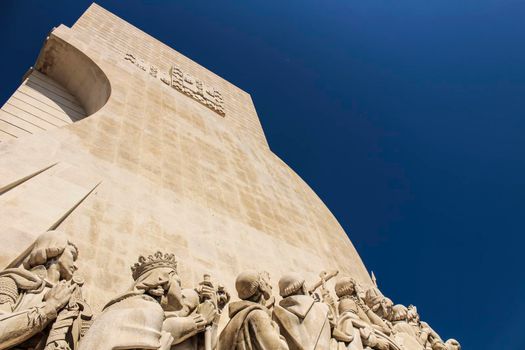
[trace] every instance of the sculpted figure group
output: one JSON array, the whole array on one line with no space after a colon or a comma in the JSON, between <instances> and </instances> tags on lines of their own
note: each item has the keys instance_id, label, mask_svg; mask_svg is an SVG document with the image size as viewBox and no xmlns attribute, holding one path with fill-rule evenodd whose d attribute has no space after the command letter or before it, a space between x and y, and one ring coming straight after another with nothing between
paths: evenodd
<instances>
[{"instance_id":1,"label":"sculpted figure group","mask_svg":"<svg viewBox=\"0 0 525 350\"><path fill-rule=\"evenodd\" d=\"M326 285L327 280L336 276L338 271L320 274L321 279L310 286L298 274L286 274L278 281L280 301L273 296L270 278L267 272L247 270L238 275L235 284L238 300L230 302L230 295L222 285L213 283L209 274L194 288L183 288L177 269L177 261L174 255L159 252L146 257L141 256L131 269L133 282L130 288L107 303L95 318L82 295L83 280L76 273L77 247L61 232L49 231L39 237L28 251L13 264L0 273L0 349L37 350L111 350L115 349L204 350L461 350L460 344L452 338L444 342L428 324L420 320L417 308L412 306L395 305L374 286L364 290L349 276L340 276L335 285L336 300ZM229 321L219 335L219 321L227 304Z\"/></svg>"}]
</instances>

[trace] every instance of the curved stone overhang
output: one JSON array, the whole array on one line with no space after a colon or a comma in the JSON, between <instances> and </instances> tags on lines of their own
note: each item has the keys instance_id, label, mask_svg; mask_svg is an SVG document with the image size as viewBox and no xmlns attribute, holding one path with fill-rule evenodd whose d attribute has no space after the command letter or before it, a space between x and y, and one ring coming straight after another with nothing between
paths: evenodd
<instances>
[{"instance_id":1,"label":"curved stone overhang","mask_svg":"<svg viewBox=\"0 0 525 350\"><path fill-rule=\"evenodd\" d=\"M35 64L35 69L56 81L78 99L88 116L93 114L100 110L107 102L111 94L111 85L107 76L99 66L85 53L68 41L70 29L62 25L51 31L42 48Z\"/></svg>"}]
</instances>

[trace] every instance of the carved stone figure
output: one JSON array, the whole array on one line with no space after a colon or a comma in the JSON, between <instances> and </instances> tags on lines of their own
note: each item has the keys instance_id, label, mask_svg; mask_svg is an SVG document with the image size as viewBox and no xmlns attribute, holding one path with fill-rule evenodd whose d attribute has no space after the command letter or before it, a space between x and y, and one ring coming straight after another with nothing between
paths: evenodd
<instances>
[{"instance_id":1,"label":"carved stone figure","mask_svg":"<svg viewBox=\"0 0 525 350\"><path fill-rule=\"evenodd\" d=\"M354 338L355 334L349 334L356 329L359 329L359 334L363 346L378 350L399 349L399 347L389 338L390 330L386 323L366 305L359 296L356 287L356 283L351 277L342 277L337 282L335 286L335 291L339 301L338 307L339 317L337 324L337 329L342 333L346 333Z\"/></svg>"},{"instance_id":2,"label":"carved stone figure","mask_svg":"<svg viewBox=\"0 0 525 350\"><path fill-rule=\"evenodd\" d=\"M394 334L394 338L397 343L403 346L404 349L409 350L425 350L423 343L424 343L423 338L426 338L426 335L422 335L420 331L408 323L408 309L403 305L398 304L393 307L392 310L391 320Z\"/></svg>"},{"instance_id":3,"label":"carved stone figure","mask_svg":"<svg viewBox=\"0 0 525 350\"><path fill-rule=\"evenodd\" d=\"M172 346L170 350L208 350L215 349L217 345L218 325L220 318L220 313L230 299L229 293L225 290L224 286L220 285L215 286L211 281L210 276L206 274L203 280L196 289L182 289L182 304L183 306L181 310L173 313L167 313L167 323L171 322L170 318L174 317L178 317L180 323L180 318L193 316L198 312L200 304L208 300L215 305L218 311L211 324L206 326L204 330Z\"/></svg>"},{"instance_id":4,"label":"carved stone figure","mask_svg":"<svg viewBox=\"0 0 525 350\"><path fill-rule=\"evenodd\" d=\"M410 304L407 310L407 321L416 331L418 335L420 342L424 345L425 349L438 350L448 350L445 344L437 333L427 323L420 320L420 317L416 307Z\"/></svg>"},{"instance_id":5,"label":"carved stone figure","mask_svg":"<svg viewBox=\"0 0 525 350\"><path fill-rule=\"evenodd\" d=\"M371 287L366 291L364 300L366 305L377 315L385 321L388 321L391 315L392 311L393 303L390 299L385 297L377 287Z\"/></svg>"},{"instance_id":6,"label":"carved stone figure","mask_svg":"<svg viewBox=\"0 0 525 350\"><path fill-rule=\"evenodd\" d=\"M459 342L457 340L453 339L448 339L445 343L447 350L461 350L461 346Z\"/></svg>"},{"instance_id":7,"label":"carved stone figure","mask_svg":"<svg viewBox=\"0 0 525 350\"><path fill-rule=\"evenodd\" d=\"M240 273L236 280L235 285L240 301L232 302L229 305L229 312L230 320L222 332L219 337L218 350L287 350L288 347L285 340L279 335L279 328L276 323L272 321L267 303L271 298L271 287L268 274L250 270Z\"/></svg>"},{"instance_id":8,"label":"carved stone figure","mask_svg":"<svg viewBox=\"0 0 525 350\"><path fill-rule=\"evenodd\" d=\"M289 274L282 277L279 281L279 290L280 294L284 299L279 302L274 308L273 317L279 326L280 331L286 340L290 350L312 350L316 349L321 350L329 349L331 335L328 305L316 301L308 294L304 279L297 275L293 274Z\"/></svg>"},{"instance_id":9,"label":"carved stone figure","mask_svg":"<svg viewBox=\"0 0 525 350\"><path fill-rule=\"evenodd\" d=\"M321 301L325 303L330 309L331 320L332 324L337 315L337 306L335 301L326 285L329 280L337 276L339 272L338 270L334 270L330 271L322 271L319 275L319 280L309 287L307 291L309 295L313 297L317 301ZM320 293L316 292L317 289L319 289Z\"/></svg>"},{"instance_id":10,"label":"carved stone figure","mask_svg":"<svg viewBox=\"0 0 525 350\"><path fill-rule=\"evenodd\" d=\"M131 268L134 282L130 290L109 302L104 308L102 313L98 316L80 344L80 350L141 349L155 349L168 350L173 345L180 343L201 331L212 321L216 314L215 308L211 302L200 304L196 314L190 316L166 317L167 312L180 311L183 307L183 299L181 291L180 280L177 274L177 262L173 254L164 254L159 252L146 258L141 256L138 262Z\"/></svg>"},{"instance_id":11,"label":"carved stone figure","mask_svg":"<svg viewBox=\"0 0 525 350\"><path fill-rule=\"evenodd\" d=\"M81 289L83 282L79 277L75 276L76 267L75 262L78 256L78 249L62 232L54 231L48 231L37 238L28 254L23 261L23 267L8 268L0 273L0 349L33 349L37 350L76 349L78 340L89 323L92 315L89 307L82 298Z\"/></svg>"},{"instance_id":12,"label":"carved stone figure","mask_svg":"<svg viewBox=\"0 0 525 350\"><path fill-rule=\"evenodd\" d=\"M171 318L182 318L187 317L191 315L196 311L199 304L199 294L193 289L182 289L182 309L171 313L166 313L166 318L167 322ZM172 346L170 350L192 350L202 348L203 340L201 337L195 336L180 342L177 344Z\"/></svg>"}]
</instances>

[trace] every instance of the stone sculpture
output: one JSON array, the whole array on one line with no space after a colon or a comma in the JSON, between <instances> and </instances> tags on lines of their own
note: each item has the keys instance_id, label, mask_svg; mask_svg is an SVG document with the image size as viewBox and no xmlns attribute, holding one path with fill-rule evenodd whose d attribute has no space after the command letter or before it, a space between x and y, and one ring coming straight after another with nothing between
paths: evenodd
<instances>
[{"instance_id":1,"label":"stone sculpture","mask_svg":"<svg viewBox=\"0 0 525 350\"><path fill-rule=\"evenodd\" d=\"M177 316L179 323L181 318L197 314L200 303L208 300L214 304L218 311L211 324L206 326L204 330L172 346L170 350L208 350L215 349L217 345L218 324L220 319L220 313L229 301L231 296L220 283L216 286L211 282L210 275L205 274L203 280L196 289L182 289L182 310L171 313L167 313L167 319Z\"/></svg>"},{"instance_id":2,"label":"stone sculpture","mask_svg":"<svg viewBox=\"0 0 525 350\"><path fill-rule=\"evenodd\" d=\"M407 321L416 331L418 333L420 342L425 346L425 349L440 350L448 350L445 344L441 338L427 323L420 320L420 317L416 307L410 304L407 310Z\"/></svg>"},{"instance_id":3,"label":"stone sculpture","mask_svg":"<svg viewBox=\"0 0 525 350\"><path fill-rule=\"evenodd\" d=\"M308 295L310 295L317 301L323 301L330 309L330 313L332 316L332 322L337 315L337 306L335 301L326 285L329 280L337 276L339 272L338 270L328 271L322 271L319 275L320 279L315 283L308 288ZM320 288L320 294L316 291Z\"/></svg>"},{"instance_id":4,"label":"stone sculpture","mask_svg":"<svg viewBox=\"0 0 525 350\"><path fill-rule=\"evenodd\" d=\"M403 346L404 349L409 350L423 350L425 349L424 345L427 335L421 332L408 323L408 309L403 305L400 304L393 306L391 317L392 328L394 333L394 338L397 343Z\"/></svg>"},{"instance_id":5,"label":"stone sculpture","mask_svg":"<svg viewBox=\"0 0 525 350\"><path fill-rule=\"evenodd\" d=\"M267 306L268 301L271 300L271 287L268 274L251 270L240 273L236 280L235 285L240 301L232 302L229 305L229 312L230 320L222 332L219 337L218 350L288 350L287 342L280 336L278 325L271 319L270 312Z\"/></svg>"},{"instance_id":6,"label":"stone sculpture","mask_svg":"<svg viewBox=\"0 0 525 350\"><path fill-rule=\"evenodd\" d=\"M212 322L217 313L214 304L207 300L197 306L196 314L170 314L184 309L184 302L181 290L181 283L177 273L177 262L174 255L158 252L147 257L139 256L139 261L132 268L132 274L134 282L130 290L110 301L96 319L80 344L80 350L139 349L151 349L168 350L173 346L181 343L202 331ZM186 309L190 311L191 307L186 299Z\"/></svg>"},{"instance_id":7,"label":"stone sculpture","mask_svg":"<svg viewBox=\"0 0 525 350\"><path fill-rule=\"evenodd\" d=\"M170 318L181 318L188 317L196 312L199 305L200 298L198 293L193 289L182 289L182 309L178 311L170 313L166 313L166 320L171 321ZM194 336L182 341L177 344L172 346L170 350L188 350L201 349L206 341L197 335Z\"/></svg>"},{"instance_id":8,"label":"stone sculpture","mask_svg":"<svg viewBox=\"0 0 525 350\"><path fill-rule=\"evenodd\" d=\"M457 340L453 339L448 339L445 344L447 348L447 350L461 350L461 346L459 342Z\"/></svg>"},{"instance_id":9,"label":"stone sculpture","mask_svg":"<svg viewBox=\"0 0 525 350\"><path fill-rule=\"evenodd\" d=\"M391 331L387 324L367 306L360 297L356 288L356 283L351 277L342 277L336 282L335 289L336 294L339 299L338 308L339 315L336 327L341 333L354 337L358 334L361 340L362 346L380 350L400 349L389 336ZM359 349L360 343L355 339L354 348Z\"/></svg>"},{"instance_id":10,"label":"stone sculpture","mask_svg":"<svg viewBox=\"0 0 525 350\"><path fill-rule=\"evenodd\" d=\"M77 248L62 232L50 231L38 237L25 256L19 257L16 261L22 261L22 267L12 267L0 272L0 349L63 350L157 349L162 350L344 350L462 350L456 339L443 340L427 323L422 321L415 306L392 305L392 301L384 296L376 285L364 290L350 277L340 277L335 286L337 304L326 287L326 281L337 275L337 271L320 273L321 280L308 289L303 278L296 274L288 274L279 279L279 294L283 299L275 305L268 273L248 270L238 275L235 285L240 301L231 303L229 309L230 320L219 337L218 326L222 309L227 305L231 297L222 285L212 283L210 275L204 275L203 281L194 289L182 289L175 256L158 252L147 257L141 256L132 268L133 285L128 291L110 301L93 323L91 310L82 297L82 280L76 273ZM322 298L314 291L320 287Z\"/></svg>"},{"instance_id":11,"label":"stone sculpture","mask_svg":"<svg viewBox=\"0 0 525 350\"><path fill-rule=\"evenodd\" d=\"M309 295L305 284L305 280L296 274L290 274L282 277L279 281L279 292L283 299L274 307L273 318L279 326L280 331L286 340L290 350L312 350L316 349L320 350L329 349L331 334L329 315L330 311L329 306L321 302L317 302Z\"/></svg>"},{"instance_id":12,"label":"stone sculpture","mask_svg":"<svg viewBox=\"0 0 525 350\"><path fill-rule=\"evenodd\" d=\"M37 238L23 262L23 267L8 268L0 273L0 349L23 349L68 350L77 348L77 344L83 332L89 324L91 317L91 310L83 299L81 291L82 279L75 275L76 268L75 263L78 256L78 249L67 237L64 233L56 231L48 231Z\"/></svg>"},{"instance_id":13,"label":"stone sculpture","mask_svg":"<svg viewBox=\"0 0 525 350\"><path fill-rule=\"evenodd\" d=\"M387 324L391 316L393 304L392 300L384 296L378 288L375 286L366 290L365 295L364 301L367 306L378 316Z\"/></svg>"}]
</instances>

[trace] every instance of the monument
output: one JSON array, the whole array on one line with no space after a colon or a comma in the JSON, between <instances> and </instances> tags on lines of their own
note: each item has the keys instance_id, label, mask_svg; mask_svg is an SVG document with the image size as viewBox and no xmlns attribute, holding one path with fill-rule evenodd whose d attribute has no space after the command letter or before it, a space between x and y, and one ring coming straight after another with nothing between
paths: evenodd
<instances>
[{"instance_id":1,"label":"monument","mask_svg":"<svg viewBox=\"0 0 525 350\"><path fill-rule=\"evenodd\" d=\"M413 307L395 306L378 290L346 233L323 203L301 178L270 150L249 94L93 3L71 28L61 25L49 32L34 66L26 72L19 87L0 109L0 338L0 349L329 349L460 349L458 341L444 341L419 316Z\"/></svg>"}]
</instances>

